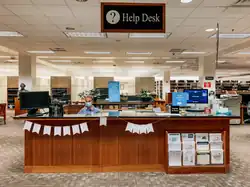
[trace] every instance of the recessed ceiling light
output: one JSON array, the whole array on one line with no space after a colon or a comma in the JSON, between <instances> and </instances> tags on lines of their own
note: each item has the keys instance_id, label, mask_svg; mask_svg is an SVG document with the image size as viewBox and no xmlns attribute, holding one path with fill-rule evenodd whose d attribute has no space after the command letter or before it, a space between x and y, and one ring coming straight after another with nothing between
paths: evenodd
<instances>
[{"instance_id":1,"label":"recessed ceiling light","mask_svg":"<svg viewBox=\"0 0 250 187\"><path fill-rule=\"evenodd\" d=\"M209 28L211 29L207 29L204 31L209 32L215 31L215 29L213 28Z\"/></svg>"},{"instance_id":2,"label":"recessed ceiling light","mask_svg":"<svg viewBox=\"0 0 250 187\"><path fill-rule=\"evenodd\" d=\"M95 60L91 62L95 63L114 63L114 61L110 60Z\"/></svg>"},{"instance_id":3,"label":"recessed ceiling light","mask_svg":"<svg viewBox=\"0 0 250 187\"><path fill-rule=\"evenodd\" d=\"M248 33L244 33L246 34L219 34L219 38L230 39L242 39L250 37L250 34ZM214 35L213 35L209 38L216 38L217 37L215 33Z\"/></svg>"},{"instance_id":4,"label":"recessed ceiling light","mask_svg":"<svg viewBox=\"0 0 250 187\"><path fill-rule=\"evenodd\" d=\"M188 3L192 2L192 0L181 0L181 3Z\"/></svg>"},{"instance_id":5,"label":"recessed ceiling light","mask_svg":"<svg viewBox=\"0 0 250 187\"><path fill-rule=\"evenodd\" d=\"M184 63L186 61L182 60L178 60L174 61L175 60L171 61L166 61L166 63Z\"/></svg>"},{"instance_id":6,"label":"recessed ceiling light","mask_svg":"<svg viewBox=\"0 0 250 187\"><path fill-rule=\"evenodd\" d=\"M66 36L71 38L76 37L92 38L107 38L107 34L105 33L93 33L77 32L64 32L64 33Z\"/></svg>"},{"instance_id":7,"label":"recessed ceiling light","mask_svg":"<svg viewBox=\"0 0 250 187\"><path fill-rule=\"evenodd\" d=\"M7 58L11 58L11 56L0 56L1 60L3 57L3 59Z\"/></svg>"},{"instance_id":8,"label":"recessed ceiling light","mask_svg":"<svg viewBox=\"0 0 250 187\"><path fill-rule=\"evenodd\" d=\"M52 62L62 62L66 63L69 62L73 62L70 60L49 60Z\"/></svg>"},{"instance_id":9,"label":"recessed ceiling light","mask_svg":"<svg viewBox=\"0 0 250 187\"><path fill-rule=\"evenodd\" d=\"M9 59L11 60L7 60L7 62L18 62L18 60L16 59Z\"/></svg>"},{"instance_id":10,"label":"recessed ceiling light","mask_svg":"<svg viewBox=\"0 0 250 187\"><path fill-rule=\"evenodd\" d=\"M130 33L129 36L129 38L167 38L172 34L170 33Z\"/></svg>"},{"instance_id":11,"label":"recessed ceiling light","mask_svg":"<svg viewBox=\"0 0 250 187\"><path fill-rule=\"evenodd\" d=\"M123 61L126 63L130 63L141 64L145 62L143 61Z\"/></svg>"},{"instance_id":12,"label":"recessed ceiling light","mask_svg":"<svg viewBox=\"0 0 250 187\"><path fill-rule=\"evenodd\" d=\"M7 31L0 31L0 37L23 37L23 35L17 32Z\"/></svg>"},{"instance_id":13,"label":"recessed ceiling light","mask_svg":"<svg viewBox=\"0 0 250 187\"><path fill-rule=\"evenodd\" d=\"M189 51L185 51L180 54L205 54L207 52L195 52Z\"/></svg>"},{"instance_id":14,"label":"recessed ceiling light","mask_svg":"<svg viewBox=\"0 0 250 187\"><path fill-rule=\"evenodd\" d=\"M50 50L46 51L27 51L28 53L37 54L52 54L56 53L53 51L48 51Z\"/></svg>"},{"instance_id":15,"label":"recessed ceiling light","mask_svg":"<svg viewBox=\"0 0 250 187\"><path fill-rule=\"evenodd\" d=\"M88 54L101 54L102 55L107 54L111 54L111 52L102 52L90 51L86 51L83 53Z\"/></svg>"},{"instance_id":16,"label":"recessed ceiling light","mask_svg":"<svg viewBox=\"0 0 250 187\"><path fill-rule=\"evenodd\" d=\"M150 55L153 53L151 52L126 52L127 55Z\"/></svg>"},{"instance_id":17,"label":"recessed ceiling light","mask_svg":"<svg viewBox=\"0 0 250 187\"><path fill-rule=\"evenodd\" d=\"M239 52L236 54L245 55L250 55L250 52Z\"/></svg>"}]
</instances>

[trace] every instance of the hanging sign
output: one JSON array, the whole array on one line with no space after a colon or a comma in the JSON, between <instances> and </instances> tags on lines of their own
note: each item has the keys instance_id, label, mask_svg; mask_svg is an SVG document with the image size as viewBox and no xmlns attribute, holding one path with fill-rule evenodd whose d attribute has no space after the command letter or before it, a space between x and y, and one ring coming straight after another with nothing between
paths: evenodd
<instances>
[{"instance_id":1,"label":"hanging sign","mask_svg":"<svg viewBox=\"0 0 250 187\"><path fill-rule=\"evenodd\" d=\"M131 32L142 33L165 33L165 4L153 3L114 3L110 2L108 3L101 3L101 32L126 32L133 33Z\"/></svg>"},{"instance_id":2,"label":"hanging sign","mask_svg":"<svg viewBox=\"0 0 250 187\"><path fill-rule=\"evenodd\" d=\"M214 77L212 76L207 76L206 75L205 80L214 80Z\"/></svg>"}]
</instances>

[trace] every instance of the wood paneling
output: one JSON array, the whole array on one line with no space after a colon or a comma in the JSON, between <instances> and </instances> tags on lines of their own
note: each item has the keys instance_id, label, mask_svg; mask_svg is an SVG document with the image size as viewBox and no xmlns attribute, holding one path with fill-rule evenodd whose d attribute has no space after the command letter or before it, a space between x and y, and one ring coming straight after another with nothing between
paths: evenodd
<instances>
[{"instance_id":1,"label":"wood paneling","mask_svg":"<svg viewBox=\"0 0 250 187\"><path fill-rule=\"evenodd\" d=\"M153 77L136 77L135 79L135 83L136 93L140 93L140 92L142 89L147 90L151 92L153 92L155 89L155 78Z\"/></svg>"},{"instance_id":2,"label":"wood paneling","mask_svg":"<svg viewBox=\"0 0 250 187\"><path fill-rule=\"evenodd\" d=\"M108 125L99 127L99 121L96 117L91 120L81 118L67 119L63 118L54 120L48 118L47 120L39 119L33 119L32 122L44 125L57 126L61 126L79 124L84 122L88 122L89 132L85 132L79 135L63 136L54 136L52 131L52 136L32 133L25 130L25 172L83 172L122 171L162 171L164 167L167 173L221 173L229 171L230 160L229 155L230 151L229 146L229 119L217 118L130 118L123 119L115 118L108 118ZM224 134L225 166L185 167L178 168L168 167L167 160L167 146L165 140L165 132L220 132ZM127 121L138 124L144 124L153 123L154 129L154 133L147 134L134 134L129 132L125 132Z\"/></svg>"},{"instance_id":3,"label":"wood paneling","mask_svg":"<svg viewBox=\"0 0 250 187\"><path fill-rule=\"evenodd\" d=\"M108 88L108 83L109 81L113 81L114 79L114 77L94 77L94 88Z\"/></svg>"},{"instance_id":4,"label":"wood paneling","mask_svg":"<svg viewBox=\"0 0 250 187\"><path fill-rule=\"evenodd\" d=\"M71 88L71 77L69 76L52 76L51 79L51 88Z\"/></svg>"},{"instance_id":5,"label":"wood paneling","mask_svg":"<svg viewBox=\"0 0 250 187\"><path fill-rule=\"evenodd\" d=\"M19 81L18 76L8 76L7 79L7 88L19 88Z\"/></svg>"}]
</instances>

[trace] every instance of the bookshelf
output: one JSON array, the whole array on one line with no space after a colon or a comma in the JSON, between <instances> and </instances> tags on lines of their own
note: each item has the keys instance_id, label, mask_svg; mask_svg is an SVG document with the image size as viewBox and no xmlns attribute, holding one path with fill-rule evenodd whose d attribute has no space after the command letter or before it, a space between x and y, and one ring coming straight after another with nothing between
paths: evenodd
<instances>
[{"instance_id":1,"label":"bookshelf","mask_svg":"<svg viewBox=\"0 0 250 187\"><path fill-rule=\"evenodd\" d=\"M171 80L170 83L170 88L171 92L174 92L175 90L179 90L181 91L185 89L194 89L198 88L198 85L199 81L193 80Z\"/></svg>"},{"instance_id":2,"label":"bookshelf","mask_svg":"<svg viewBox=\"0 0 250 187\"><path fill-rule=\"evenodd\" d=\"M18 83L19 81L18 76L8 76L7 79L7 105L9 109L14 109L15 107L15 98L18 97Z\"/></svg>"},{"instance_id":3,"label":"bookshelf","mask_svg":"<svg viewBox=\"0 0 250 187\"><path fill-rule=\"evenodd\" d=\"M157 81L155 81L155 92L157 96L157 98L162 99L163 99L163 81L161 80Z\"/></svg>"}]
</instances>

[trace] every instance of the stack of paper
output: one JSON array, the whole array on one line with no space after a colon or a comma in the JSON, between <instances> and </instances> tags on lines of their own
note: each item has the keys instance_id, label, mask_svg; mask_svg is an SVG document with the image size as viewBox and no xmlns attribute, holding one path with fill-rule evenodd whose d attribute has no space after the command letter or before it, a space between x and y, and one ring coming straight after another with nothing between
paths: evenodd
<instances>
[{"instance_id":1,"label":"stack of paper","mask_svg":"<svg viewBox=\"0 0 250 187\"><path fill-rule=\"evenodd\" d=\"M224 162L224 153L223 149L222 134L220 133L211 133L209 134L210 140L211 157L211 164L223 164Z\"/></svg>"},{"instance_id":2,"label":"stack of paper","mask_svg":"<svg viewBox=\"0 0 250 187\"><path fill-rule=\"evenodd\" d=\"M169 166L181 166L182 164L181 157L182 159L181 142L181 138L180 133L169 133L168 136L168 146L169 156L168 154L169 158Z\"/></svg>"},{"instance_id":3,"label":"stack of paper","mask_svg":"<svg viewBox=\"0 0 250 187\"><path fill-rule=\"evenodd\" d=\"M182 137L183 153L183 165L186 166L190 166L195 165L195 146L194 137L194 133L182 133Z\"/></svg>"}]
</instances>

